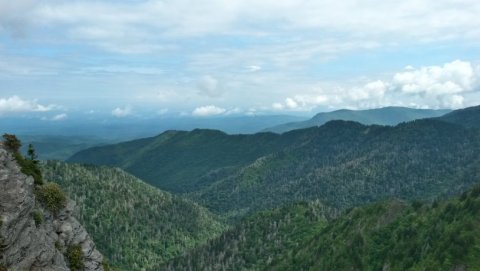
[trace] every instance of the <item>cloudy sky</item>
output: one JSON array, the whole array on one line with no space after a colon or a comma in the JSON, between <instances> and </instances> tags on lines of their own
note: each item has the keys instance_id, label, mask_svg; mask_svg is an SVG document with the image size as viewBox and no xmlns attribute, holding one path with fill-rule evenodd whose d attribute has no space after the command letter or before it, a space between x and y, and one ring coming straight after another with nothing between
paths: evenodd
<instances>
[{"instance_id":1,"label":"cloudy sky","mask_svg":"<svg viewBox=\"0 0 480 271\"><path fill-rule=\"evenodd\" d=\"M0 117L18 114L47 115L53 120L63 120L75 112L91 115L100 112L119 118L130 116L176 114L202 117L237 114L309 114L341 108L361 109L395 105L422 108L457 108L480 104L480 1L476 0L236 0L69 0L0 0Z\"/></svg>"}]
</instances>

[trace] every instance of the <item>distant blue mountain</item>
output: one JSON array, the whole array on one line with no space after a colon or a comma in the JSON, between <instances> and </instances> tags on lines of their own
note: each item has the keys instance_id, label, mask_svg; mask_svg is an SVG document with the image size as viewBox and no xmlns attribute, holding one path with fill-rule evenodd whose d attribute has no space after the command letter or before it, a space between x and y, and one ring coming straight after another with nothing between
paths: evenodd
<instances>
[{"instance_id":1,"label":"distant blue mountain","mask_svg":"<svg viewBox=\"0 0 480 271\"><path fill-rule=\"evenodd\" d=\"M0 118L0 133L10 133L27 136L59 136L92 137L103 139L106 141L123 141L138 138L152 136L156 135L168 130L179 130L190 131L196 129L211 129L220 130L228 134L251 134L268 127L288 122L307 120L307 117L303 117L288 115L261 115L259 116L230 116L205 118L183 117L172 117L140 118L136 117L116 118L102 116L92 119L87 119L80 116L76 117L70 117L66 120L62 121L51 121L32 118L20 117L8 117Z\"/></svg>"},{"instance_id":2,"label":"distant blue mountain","mask_svg":"<svg viewBox=\"0 0 480 271\"><path fill-rule=\"evenodd\" d=\"M349 110L345 109L328 112L319 113L310 119L305 121L291 122L275 126L262 130L264 132L269 132L282 133L293 130L306 128L320 126L331 120L336 120L355 121L367 125L375 124L380 125L394 125L413 120L443 116L452 111L447 109L438 110L422 109L415 109L403 107L386 107L382 108L365 110Z\"/></svg>"}]
</instances>

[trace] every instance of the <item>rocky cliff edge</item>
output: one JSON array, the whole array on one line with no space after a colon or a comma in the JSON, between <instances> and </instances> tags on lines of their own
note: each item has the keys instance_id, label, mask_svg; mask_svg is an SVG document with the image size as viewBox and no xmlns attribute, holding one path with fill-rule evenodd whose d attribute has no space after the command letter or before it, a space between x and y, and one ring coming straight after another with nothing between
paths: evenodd
<instances>
[{"instance_id":1,"label":"rocky cliff edge","mask_svg":"<svg viewBox=\"0 0 480 271\"><path fill-rule=\"evenodd\" d=\"M36 199L34 191L35 187L33 178L22 173L12 154L5 149L2 143L0 143L0 271L9 270L57 271L72 270L97 271L102 270L103 257L96 249L94 243L84 228L73 216L74 202L68 199L63 209L55 214L50 212Z\"/></svg>"}]
</instances>

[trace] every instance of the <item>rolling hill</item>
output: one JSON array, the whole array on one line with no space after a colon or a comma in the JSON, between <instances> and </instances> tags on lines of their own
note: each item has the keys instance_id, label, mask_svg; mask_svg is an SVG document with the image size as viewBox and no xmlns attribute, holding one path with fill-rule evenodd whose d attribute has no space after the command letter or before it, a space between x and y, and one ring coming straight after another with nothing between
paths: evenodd
<instances>
[{"instance_id":1,"label":"rolling hill","mask_svg":"<svg viewBox=\"0 0 480 271\"><path fill-rule=\"evenodd\" d=\"M452 123L460 124L461 125L468 128L480 128L480 106L474 106L476 107L471 107L454 111L447 114L443 116L438 118L440 120Z\"/></svg>"},{"instance_id":2,"label":"rolling hill","mask_svg":"<svg viewBox=\"0 0 480 271\"><path fill-rule=\"evenodd\" d=\"M219 214L237 218L256 211L277 207L293 202L318 199L333 207L341 210L390 197L405 199L431 199L441 195L455 194L468 189L475 181L480 171L480 134L475 130L437 119L425 119L400 124L396 126L363 125L359 123L347 121L331 121L319 127L296 130L282 134L262 133L251 135L228 135L214 130L195 130L191 132L170 131L155 137L90 149L77 153L68 161L119 166L157 187L176 193L181 193Z\"/></svg>"},{"instance_id":3,"label":"rolling hill","mask_svg":"<svg viewBox=\"0 0 480 271\"><path fill-rule=\"evenodd\" d=\"M162 189L177 193L181 193L195 191L202 187L201 177L206 173L222 176L260 157L286 146L288 142L278 140L278 136L270 133L266 133L251 135L228 135L220 131L196 129L190 132L178 131L167 131L158 136L112 145L97 147L81 151L71 157L67 162L84 163L117 166Z\"/></svg>"},{"instance_id":4,"label":"rolling hill","mask_svg":"<svg viewBox=\"0 0 480 271\"><path fill-rule=\"evenodd\" d=\"M477 186L459 197L441 201L425 202L408 202L391 199L361 207L351 209L337 217L329 217L328 209L311 208L317 204L297 204L256 214L246 219L216 239L203 246L194 249L162 266L161 270L212 270L282 270L286 271L309 270L443 270L478 270L480 263L478 256L480 244L480 186Z\"/></svg>"},{"instance_id":5,"label":"rolling hill","mask_svg":"<svg viewBox=\"0 0 480 271\"><path fill-rule=\"evenodd\" d=\"M118 168L76 165L50 161L42 164L45 179L55 181L77 202L78 218L86 227L93 238L99 250L110 260L112 265L123 270L144 270L152 266L157 265L184 253L188 249L201 244L223 232L225 225L204 208L190 201L162 191L147 184Z\"/></svg>"},{"instance_id":6,"label":"rolling hill","mask_svg":"<svg viewBox=\"0 0 480 271\"><path fill-rule=\"evenodd\" d=\"M447 109L443 110L417 109L402 107L386 107L382 108L365 110L349 110L343 109L330 112L319 113L310 119L305 121L286 123L262 130L264 132L284 133L292 130L301 129L323 125L329 121L336 120L340 120L353 121L368 125L374 124L381 125L396 125L400 123L420 119L438 117L448 113L452 110Z\"/></svg>"},{"instance_id":7,"label":"rolling hill","mask_svg":"<svg viewBox=\"0 0 480 271\"><path fill-rule=\"evenodd\" d=\"M297 251L303 243L311 238L325 227L330 219L337 214L334 210L327 207L318 202L298 203L257 213L243 220L217 238L210 241L206 244L198 247L166 264L154 268L151 270L259 270L266 267L283 255L287 251Z\"/></svg>"}]
</instances>

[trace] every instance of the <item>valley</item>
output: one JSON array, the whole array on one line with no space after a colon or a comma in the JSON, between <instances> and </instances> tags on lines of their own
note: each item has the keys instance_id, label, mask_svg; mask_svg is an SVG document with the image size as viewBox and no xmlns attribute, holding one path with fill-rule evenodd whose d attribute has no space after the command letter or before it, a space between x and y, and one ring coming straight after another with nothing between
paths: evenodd
<instances>
[{"instance_id":1,"label":"valley","mask_svg":"<svg viewBox=\"0 0 480 271\"><path fill-rule=\"evenodd\" d=\"M361 124L357 122L340 120L330 121L318 127L295 130L281 134L266 132L248 135L230 135L217 130L168 131L154 137L89 148L80 151L65 161L41 161L42 180L58 183L75 203L75 216L84 226L113 270L381 270L425 270L428 266L438 270L470 269L479 266L477 258L479 238L478 227L480 164L480 135L476 121L480 115L480 106L451 112L442 117L415 120L391 126Z\"/></svg>"}]
</instances>

